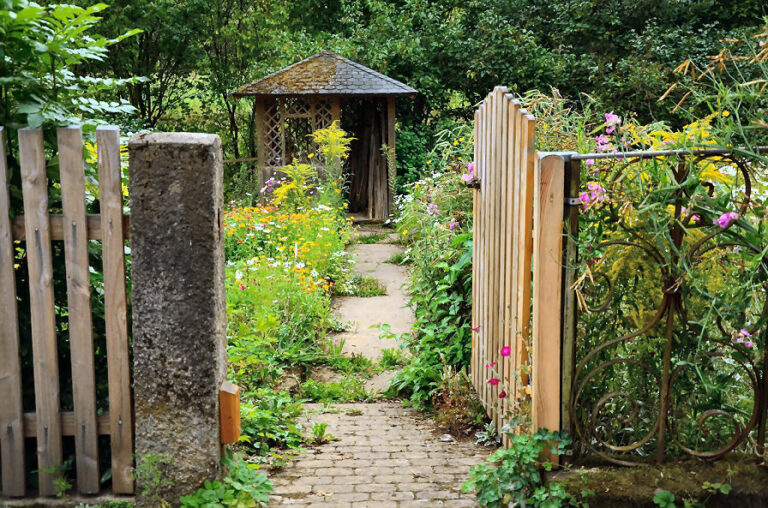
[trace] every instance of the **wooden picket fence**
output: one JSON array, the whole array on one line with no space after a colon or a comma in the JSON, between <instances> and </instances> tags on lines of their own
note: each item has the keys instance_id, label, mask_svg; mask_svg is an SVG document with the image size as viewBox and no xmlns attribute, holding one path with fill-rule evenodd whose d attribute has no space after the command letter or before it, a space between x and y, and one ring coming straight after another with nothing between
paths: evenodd
<instances>
[{"instance_id":1,"label":"wooden picket fence","mask_svg":"<svg viewBox=\"0 0 768 508\"><path fill-rule=\"evenodd\" d=\"M5 131L0 127L0 293L0 455L3 496L17 497L26 495L24 439L36 438L39 495L46 496L56 495L55 479L63 460L62 436L74 436L77 490L83 494L99 493L100 486L98 435L110 435L111 448L112 492L120 494L132 493L133 430L125 274L125 241L128 231L123 210L119 130L115 127L97 128L98 165L101 215L86 215L86 205L82 131L79 127L61 128L57 130L62 207L62 214L49 214L43 132L38 129L21 129L18 134L24 215L11 218L8 168L5 153ZM109 412L97 416L88 245L90 240L102 241L108 376ZM74 411L61 412L59 378L59 358L55 320L52 245L56 241L64 241ZM14 251L17 240L25 250L28 263L35 404L33 412L23 412L19 330L14 263Z\"/></svg>"},{"instance_id":2,"label":"wooden picket fence","mask_svg":"<svg viewBox=\"0 0 768 508\"><path fill-rule=\"evenodd\" d=\"M530 415L534 428L560 429L560 358L564 189L564 162L561 156L535 153L535 119L502 87L496 87L475 112L475 160L473 251L472 355L471 362L472 381L488 413L500 431L512 416ZM502 355L503 347L509 347L510 355ZM500 379L499 385L489 383L493 379Z\"/></svg>"}]
</instances>

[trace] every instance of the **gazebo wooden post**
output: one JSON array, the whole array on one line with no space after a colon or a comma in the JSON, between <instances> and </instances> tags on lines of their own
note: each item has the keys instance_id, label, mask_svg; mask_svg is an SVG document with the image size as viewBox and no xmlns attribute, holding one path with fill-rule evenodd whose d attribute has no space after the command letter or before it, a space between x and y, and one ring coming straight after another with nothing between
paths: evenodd
<instances>
[{"instance_id":1,"label":"gazebo wooden post","mask_svg":"<svg viewBox=\"0 0 768 508\"><path fill-rule=\"evenodd\" d=\"M265 113L265 107L264 100L257 96L254 100L254 108L256 119L257 141L257 175L258 189L262 189L265 184L264 168L266 167L266 133L267 127Z\"/></svg>"},{"instance_id":2,"label":"gazebo wooden post","mask_svg":"<svg viewBox=\"0 0 768 508\"><path fill-rule=\"evenodd\" d=\"M393 211L393 203L395 183L396 173L396 142L395 121L396 117L395 100L395 95L387 95L387 144L389 149L388 166L388 188L387 215Z\"/></svg>"},{"instance_id":3,"label":"gazebo wooden post","mask_svg":"<svg viewBox=\"0 0 768 508\"><path fill-rule=\"evenodd\" d=\"M332 122L340 121L341 111L341 98L338 96L334 96L330 98Z\"/></svg>"}]
</instances>

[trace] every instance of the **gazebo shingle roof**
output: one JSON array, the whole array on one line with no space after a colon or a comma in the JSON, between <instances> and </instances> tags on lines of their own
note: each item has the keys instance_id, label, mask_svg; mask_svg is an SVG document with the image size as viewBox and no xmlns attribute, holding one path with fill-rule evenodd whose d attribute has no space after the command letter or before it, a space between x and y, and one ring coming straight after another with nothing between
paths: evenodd
<instances>
[{"instance_id":1,"label":"gazebo shingle roof","mask_svg":"<svg viewBox=\"0 0 768 508\"><path fill-rule=\"evenodd\" d=\"M407 85L329 51L323 51L272 74L237 89L231 94L236 98L247 96L329 95L414 95L418 92Z\"/></svg>"}]
</instances>

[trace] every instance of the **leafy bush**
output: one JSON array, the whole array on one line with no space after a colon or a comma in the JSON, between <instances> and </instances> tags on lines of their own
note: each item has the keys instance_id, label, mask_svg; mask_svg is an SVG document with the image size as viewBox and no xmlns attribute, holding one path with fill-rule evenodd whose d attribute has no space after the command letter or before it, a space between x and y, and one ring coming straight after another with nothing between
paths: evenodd
<instances>
[{"instance_id":1,"label":"leafy bush","mask_svg":"<svg viewBox=\"0 0 768 508\"><path fill-rule=\"evenodd\" d=\"M180 501L182 506L187 508L235 507L240 508L266 506L273 488L271 483L265 475L257 472L258 466L246 462L240 455L229 452L222 457L222 463L228 470L227 476L221 481L206 481L203 487L191 495L181 497Z\"/></svg>"},{"instance_id":2,"label":"leafy bush","mask_svg":"<svg viewBox=\"0 0 768 508\"><path fill-rule=\"evenodd\" d=\"M510 440L509 447L501 448L492 454L485 463L471 469L469 479L461 486L464 492L475 491L480 505L491 507L522 506L542 506L549 507L572 506L582 506L581 502L556 483L546 484L541 473L542 469L548 471L552 470L552 463L544 458L548 452L554 455L562 454L571 441L566 433L551 432L541 429L532 435L507 433Z\"/></svg>"},{"instance_id":3,"label":"leafy bush","mask_svg":"<svg viewBox=\"0 0 768 508\"><path fill-rule=\"evenodd\" d=\"M301 401L292 401L290 394L278 392L264 388L255 392L247 393L241 403L241 441L246 443L261 455L267 455L271 448L295 448L301 445L302 439L301 427L295 422L302 411Z\"/></svg>"}]
</instances>

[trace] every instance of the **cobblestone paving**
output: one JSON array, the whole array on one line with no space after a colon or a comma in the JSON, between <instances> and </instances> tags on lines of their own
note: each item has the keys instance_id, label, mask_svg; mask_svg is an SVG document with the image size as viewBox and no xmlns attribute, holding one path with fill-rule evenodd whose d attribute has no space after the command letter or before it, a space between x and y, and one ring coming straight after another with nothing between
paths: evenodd
<instances>
[{"instance_id":1,"label":"cobblestone paving","mask_svg":"<svg viewBox=\"0 0 768 508\"><path fill-rule=\"evenodd\" d=\"M453 507L476 506L474 495L460 493L461 485L467 478L470 467L483 461L491 451L470 442L443 442L431 421L412 409L402 407L401 402L384 402L371 404L339 404L326 408L318 404L307 404L302 427L309 433L313 422L326 422L329 432L339 440L307 450L282 469L269 474L275 487L270 506L355 507Z\"/></svg>"}]
</instances>

